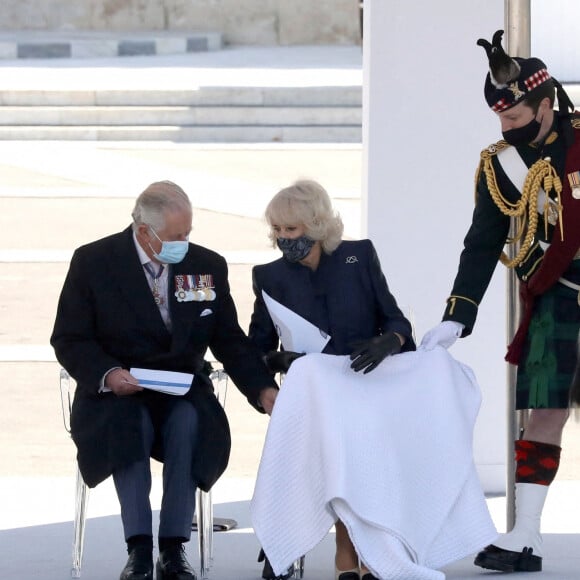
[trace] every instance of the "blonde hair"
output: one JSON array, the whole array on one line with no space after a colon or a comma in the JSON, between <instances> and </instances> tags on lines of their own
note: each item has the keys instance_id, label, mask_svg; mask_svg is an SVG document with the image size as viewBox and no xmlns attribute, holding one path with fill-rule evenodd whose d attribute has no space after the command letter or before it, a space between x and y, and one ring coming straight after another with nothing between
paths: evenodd
<instances>
[{"instance_id":1,"label":"blonde hair","mask_svg":"<svg viewBox=\"0 0 580 580\"><path fill-rule=\"evenodd\" d=\"M265 211L265 218L271 228L268 235L274 247L276 247L276 234L272 228L273 225L303 225L305 229L305 234L313 240L320 241L323 251L328 254L332 253L341 242L344 228L340 215L333 209L329 195L320 184L312 180L299 180L292 185L281 190L271 199Z\"/></svg>"}]
</instances>

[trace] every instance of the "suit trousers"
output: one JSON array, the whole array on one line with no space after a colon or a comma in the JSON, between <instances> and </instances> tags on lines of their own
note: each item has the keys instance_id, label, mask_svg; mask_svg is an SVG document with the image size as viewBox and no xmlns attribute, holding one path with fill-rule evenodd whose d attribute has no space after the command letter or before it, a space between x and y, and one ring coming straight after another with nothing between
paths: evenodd
<instances>
[{"instance_id":1,"label":"suit trousers","mask_svg":"<svg viewBox=\"0 0 580 580\"><path fill-rule=\"evenodd\" d=\"M196 485L192 477L192 465L198 437L198 415L194 406L183 398L166 395L170 398L165 401L162 420L153 420L147 405L140 405L142 417L142 438L146 447L146 458L114 471L113 478L120 504L125 540L137 535L152 535L152 513L150 499L151 479L150 455L154 440L158 440L162 446L163 460L163 489L158 536L162 538L181 538L185 541L190 539L192 522L194 514Z\"/></svg>"}]
</instances>

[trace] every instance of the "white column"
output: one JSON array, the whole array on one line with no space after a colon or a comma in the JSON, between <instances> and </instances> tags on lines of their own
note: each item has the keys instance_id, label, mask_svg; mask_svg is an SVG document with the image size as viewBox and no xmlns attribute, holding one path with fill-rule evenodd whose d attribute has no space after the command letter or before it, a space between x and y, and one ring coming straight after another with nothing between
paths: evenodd
<instances>
[{"instance_id":1,"label":"white column","mask_svg":"<svg viewBox=\"0 0 580 580\"><path fill-rule=\"evenodd\" d=\"M484 101L483 89L488 63L485 51L475 43L480 36L490 40L495 31L504 27L504 0L442 0L431 2L416 0L365 0L363 53L363 232L376 244L389 285L402 307L412 310L418 340L431 327L440 321L455 275L464 236L470 223L474 202L474 177L481 149L501 138L499 123ZM473 368L483 391L483 403L475 432L475 458L484 488L488 492L505 492L506 462L506 369L503 360L506 345L505 272L499 265L480 309L473 335L456 343L451 350L452 354Z\"/></svg>"}]
</instances>

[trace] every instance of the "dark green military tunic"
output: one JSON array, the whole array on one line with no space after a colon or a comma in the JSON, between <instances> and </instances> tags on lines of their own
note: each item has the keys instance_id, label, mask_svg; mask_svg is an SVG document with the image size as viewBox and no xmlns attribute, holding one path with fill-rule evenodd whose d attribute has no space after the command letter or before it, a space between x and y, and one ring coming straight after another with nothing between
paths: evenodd
<instances>
[{"instance_id":1,"label":"dark green military tunic","mask_svg":"<svg viewBox=\"0 0 580 580\"><path fill-rule=\"evenodd\" d=\"M568 391L575 363L575 343L580 325L580 309L578 301L579 291L557 283L535 299L533 313L518 370L516 408L564 408L568 406ZM463 336L470 334L475 323L479 305L486 291L508 237L511 218L502 212L492 197L487 178L481 164L476 180L476 202L471 225L464 241L458 271L443 319L456 321L465 325ZM570 118L559 118L556 113L552 130L542 144L517 146L517 152L529 168L540 159L548 157L562 182L568 178L565 174L566 156L580 122L573 120L575 131L570 131ZM556 219L545 220L542 204L538 204L538 223L532 246L516 269L519 279L524 282L530 280L542 261L545 247L550 243L554 234L560 236L560 223ZM512 183L501 166L496 153L509 146L502 141L482 153L482 157L490 157L498 190L507 202L515 204L521 199L521 193ZM561 277L573 283L580 284L580 260L572 260ZM563 220L564 235L572 228L580 228L580 223L570 223L565 214ZM554 189L549 194L550 198L557 199Z\"/></svg>"}]
</instances>

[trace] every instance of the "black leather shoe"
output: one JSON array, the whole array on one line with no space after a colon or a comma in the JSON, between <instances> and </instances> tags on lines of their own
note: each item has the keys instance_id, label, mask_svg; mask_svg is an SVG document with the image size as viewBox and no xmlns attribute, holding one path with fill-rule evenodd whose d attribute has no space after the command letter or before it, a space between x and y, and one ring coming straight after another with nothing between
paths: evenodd
<instances>
[{"instance_id":1,"label":"black leather shoe","mask_svg":"<svg viewBox=\"0 0 580 580\"><path fill-rule=\"evenodd\" d=\"M341 572L337 569L335 575L337 579L338 580L360 580L360 576L357 572L351 571L347 571Z\"/></svg>"},{"instance_id":2,"label":"black leather shoe","mask_svg":"<svg viewBox=\"0 0 580 580\"><path fill-rule=\"evenodd\" d=\"M263 549L261 549L258 558L258 562L264 561L264 565L262 575L263 580L288 580L293 577L294 572L293 567L288 568L288 570L284 574L276 576L267 557L266 557Z\"/></svg>"},{"instance_id":3,"label":"black leather shoe","mask_svg":"<svg viewBox=\"0 0 580 580\"><path fill-rule=\"evenodd\" d=\"M372 573L368 572L362 576L361 580L378 580Z\"/></svg>"},{"instance_id":4,"label":"black leather shoe","mask_svg":"<svg viewBox=\"0 0 580 580\"><path fill-rule=\"evenodd\" d=\"M534 572L542 570L542 557L533 555L533 549L526 547L520 552L506 550L493 545L489 545L485 549L478 553L473 563L482 568L504 572Z\"/></svg>"},{"instance_id":5,"label":"black leather shoe","mask_svg":"<svg viewBox=\"0 0 580 580\"><path fill-rule=\"evenodd\" d=\"M131 550L126 564L120 576L120 580L153 580L153 566L152 551L149 547L141 546L137 546Z\"/></svg>"},{"instance_id":6,"label":"black leather shoe","mask_svg":"<svg viewBox=\"0 0 580 580\"><path fill-rule=\"evenodd\" d=\"M159 555L156 566L156 580L198 580L185 555L185 550L183 545L176 545L165 549Z\"/></svg>"}]
</instances>

